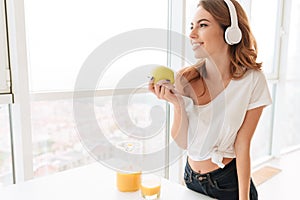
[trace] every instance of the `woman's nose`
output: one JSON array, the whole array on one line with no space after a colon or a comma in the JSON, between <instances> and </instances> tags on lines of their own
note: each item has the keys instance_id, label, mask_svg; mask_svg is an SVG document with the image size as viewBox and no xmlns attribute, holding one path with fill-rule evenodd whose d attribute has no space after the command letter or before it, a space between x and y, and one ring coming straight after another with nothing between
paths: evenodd
<instances>
[{"instance_id":1,"label":"woman's nose","mask_svg":"<svg viewBox=\"0 0 300 200\"><path fill-rule=\"evenodd\" d=\"M197 36L196 29L192 29L190 35L188 36L192 39L193 39L197 38L198 34Z\"/></svg>"}]
</instances>

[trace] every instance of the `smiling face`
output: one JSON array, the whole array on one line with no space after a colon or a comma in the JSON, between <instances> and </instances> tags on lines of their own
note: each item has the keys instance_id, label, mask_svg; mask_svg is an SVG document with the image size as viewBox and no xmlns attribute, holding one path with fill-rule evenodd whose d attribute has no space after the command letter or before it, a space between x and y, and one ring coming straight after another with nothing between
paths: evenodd
<instances>
[{"instance_id":1,"label":"smiling face","mask_svg":"<svg viewBox=\"0 0 300 200\"><path fill-rule=\"evenodd\" d=\"M191 24L191 30L190 37L193 50L196 58L217 57L226 54L228 47L224 39L224 31L218 23L209 12L205 10L202 6L199 6Z\"/></svg>"}]
</instances>

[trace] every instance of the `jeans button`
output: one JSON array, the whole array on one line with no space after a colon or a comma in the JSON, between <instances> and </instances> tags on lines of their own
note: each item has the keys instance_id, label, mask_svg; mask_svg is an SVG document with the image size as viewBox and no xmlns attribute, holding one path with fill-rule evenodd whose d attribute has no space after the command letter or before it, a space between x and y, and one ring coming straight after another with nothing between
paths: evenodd
<instances>
[{"instance_id":1,"label":"jeans button","mask_svg":"<svg viewBox=\"0 0 300 200\"><path fill-rule=\"evenodd\" d=\"M201 181L206 179L206 177L201 176L197 178L199 179L197 180Z\"/></svg>"}]
</instances>

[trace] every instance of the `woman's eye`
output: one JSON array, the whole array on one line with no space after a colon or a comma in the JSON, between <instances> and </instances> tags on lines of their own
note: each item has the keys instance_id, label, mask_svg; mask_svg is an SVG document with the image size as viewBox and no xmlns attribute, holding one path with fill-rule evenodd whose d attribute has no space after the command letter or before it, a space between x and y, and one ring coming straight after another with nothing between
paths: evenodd
<instances>
[{"instance_id":1,"label":"woman's eye","mask_svg":"<svg viewBox=\"0 0 300 200\"><path fill-rule=\"evenodd\" d=\"M200 27L206 27L208 25L206 24L199 24Z\"/></svg>"}]
</instances>

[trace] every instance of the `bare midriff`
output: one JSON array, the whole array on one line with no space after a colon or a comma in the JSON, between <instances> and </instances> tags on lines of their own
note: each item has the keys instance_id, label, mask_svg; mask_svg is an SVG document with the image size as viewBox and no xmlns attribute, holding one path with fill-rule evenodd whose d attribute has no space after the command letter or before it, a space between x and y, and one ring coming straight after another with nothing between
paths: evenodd
<instances>
[{"instance_id":1,"label":"bare midriff","mask_svg":"<svg viewBox=\"0 0 300 200\"><path fill-rule=\"evenodd\" d=\"M188 159L189 165L191 166L192 170L198 173L203 174L211 172L220 168L219 166L211 161L211 159L209 159L201 161L195 161L189 158ZM223 159L222 163L226 165L229 163L234 159L232 158L223 158Z\"/></svg>"}]
</instances>

